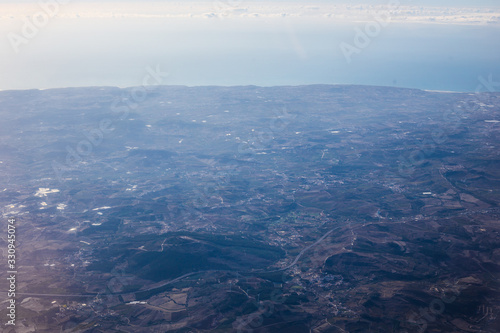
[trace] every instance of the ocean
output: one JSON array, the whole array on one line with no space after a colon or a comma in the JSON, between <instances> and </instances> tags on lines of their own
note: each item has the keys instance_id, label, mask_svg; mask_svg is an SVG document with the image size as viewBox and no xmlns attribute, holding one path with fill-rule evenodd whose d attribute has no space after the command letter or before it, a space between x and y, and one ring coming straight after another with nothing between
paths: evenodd
<instances>
[{"instance_id":1,"label":"ocean","mask_svg":"<svg viewBox=\"0 0 500 333\"><path fill-rule=\"evenodd\" d=\"M55 18L34 36L17 45L17 52L7 37L9 32L20 33L22 28L19 20L4 19L0 20L0 58L0 89L43 89L59 87L94 86L140 86L149 68L157 68L170 74L161 84L194 86L205 85L253 85L268 86L283 85L334 84L378 85L448 91L474 91L482 78L500 82L500 25L396 23L375 27L363 22L340 22L326 18L317 19L291 18L245 18L241 19L217 18L101 18ZM492 85L496 91L499 85Z\"/></svg>"}]
</instances>

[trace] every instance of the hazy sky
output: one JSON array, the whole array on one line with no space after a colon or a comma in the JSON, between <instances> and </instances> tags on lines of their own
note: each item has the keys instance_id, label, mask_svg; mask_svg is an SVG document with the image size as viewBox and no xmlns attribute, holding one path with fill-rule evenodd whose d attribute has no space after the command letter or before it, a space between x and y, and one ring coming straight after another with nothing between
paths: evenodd
<instances>
[{"instance_id":1,"label":"hazy sky","mask_svg":"<svg viewBox=\"0 0 500 333\"><path fill-rule=\"evenodd\" d=\"M473 6L471 7L480 6L500 6L499 2L496 0L408 0L406 1L401 1L402 4L407 4L427 6ZM300 3L304 4L320 2L338 4L342 3L353 4L385 4L389 3L389 0L320 0L312 1L290 0L274 0L274 2L296 3ZM28 0L0 0L0 3L35 3L38 1ZM230 3L242 2L250 3L259 1L251 0L240 1L238 0L228 0L225 2ZM100 2L133 2L138 0L105 0ZM174 0L148 0L154 2L177 2ZM183 0L183 2L211 2L213 1ZM91 1L73 0L73 3L79 2L82 3ZM47 2L50 0L46 0L43 2Z\"/></svg>"},{"instance_id":2,"label":"hazy sky","mask_svg":"<svg viewBox=\"0 0 500 333\"><path fill-rule=\"evenodd\" d=\"M205 85L275 85L325 83L388 85L429 89L473 91L480 77L500 77L500 9L497 1L482 0L472 1L445 0L437 1L400 1L399 6L393 1L270 1L264 2L239 0L187 1L71 1L67 4L43 6L39 3L55 3L55 0L35 2L0 0L0 89L20 89L77 86L140 86L148 68L158 68L170 74L162 84Z\"/></svg>"}]
</instances>

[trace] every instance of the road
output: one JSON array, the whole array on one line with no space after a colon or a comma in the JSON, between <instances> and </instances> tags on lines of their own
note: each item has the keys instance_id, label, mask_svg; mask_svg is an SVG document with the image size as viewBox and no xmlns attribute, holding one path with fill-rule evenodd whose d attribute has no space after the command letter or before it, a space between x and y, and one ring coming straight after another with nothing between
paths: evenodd
<instances>
[{"instance_id":1,"label":"road","mask_svg":"<svg viewBox=\"0 0 500 333\"><path fill-rule=\"evenodd\" d=\"M153 287L147 289L128 292L122 293L119 292L115 293L102 293L72 294L45 294L23 293L16 293L24 296L39 297L94 297L98 295L112 295L116 296L133 294L142 292L146 292L154 290L179 281L187 277L198 274L202 273L213 272L229 272L242 274L247 273L254 273L258 272L267 273L274 272L283 271L287 270L296 265L302 256L307 251L320 243L333 232L344 226L339 226L332 229L327 232L320 238L314 243L304 248L295 258L292 263L287 266L280 269L269 271L260 271L240 272L224 270L206 270L188 273L178 277L174 279Z\"/></svg>"}]
</instances>

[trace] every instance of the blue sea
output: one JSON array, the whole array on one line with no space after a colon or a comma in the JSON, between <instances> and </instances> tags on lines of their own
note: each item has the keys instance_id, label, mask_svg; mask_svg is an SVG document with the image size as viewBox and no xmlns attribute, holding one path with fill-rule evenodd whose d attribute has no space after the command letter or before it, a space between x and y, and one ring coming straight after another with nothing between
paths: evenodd
<instances>
[{"instance_id":1,"label":"blue sea","mask_svg":"<svg viewBox=\"0 0 500 333\"><path fill-rule=\"evenodd\" d=\"M348 84L379 85L449 91L474 91L482 78L492 77L493 81L500 81L500 29L499 25L391 24L382 28L360 47L356 47L355 38L359 31L365 31L365 23L339 23L324 19L310 21L299 19L268 20L207 18L202 20L119 18L111 20L82 18L77 20L62 19L54 20L15 52L4 37L0 43L0 89L19 89L87 86L140 86L147 73L146 68L157 68L170 74L160 83L171 85L259 85ZM348 62L340 46L350 45L357 48ZM1 34L5 37L8 31L5 24Z\"/></svg>"}]
</instances>

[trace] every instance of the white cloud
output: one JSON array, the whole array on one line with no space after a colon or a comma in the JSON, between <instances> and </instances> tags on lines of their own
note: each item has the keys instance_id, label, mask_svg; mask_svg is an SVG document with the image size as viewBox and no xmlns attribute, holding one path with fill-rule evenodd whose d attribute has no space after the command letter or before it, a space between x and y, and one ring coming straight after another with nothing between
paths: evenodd
<instances>
[{"instance_id":1,"label":"white cloud","mask_svg":"<svg viewBox=\"0 0 500 333\"><path fill-rule=\"evenodd\" d=\"M393 22L435 23L452 24L475 24L500 23L500 10L482 7L474 8L409 6L390 7L386 5L356 5L321 3L310 3L306 5L302 3L276 2L224 1L196 2L172 2L128 2L122 3L118 6L111 2L75 2L61 7L57 17L76 18L113 18L117 19L126 18L203 18L207 19L228 18L276 18L280 17L321 18L338 21L371 21L376 13L389 13ZM17 3L19 4L0 4L0 17L13 17L18 18L39 12L40 8L35 4Z\"/></svg>"}]
</instances>

